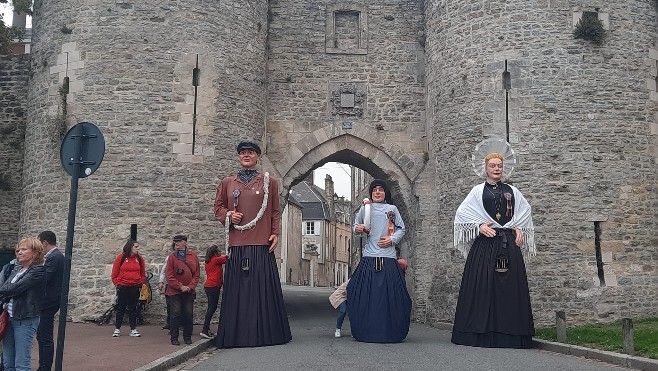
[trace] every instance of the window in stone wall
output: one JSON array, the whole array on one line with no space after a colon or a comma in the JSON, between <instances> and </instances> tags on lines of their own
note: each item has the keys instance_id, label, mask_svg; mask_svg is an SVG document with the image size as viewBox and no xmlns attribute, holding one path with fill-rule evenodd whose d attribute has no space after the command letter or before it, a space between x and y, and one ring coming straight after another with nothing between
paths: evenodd
<instances>
[{"instance_id":1,"label":"window in stone wall","mask_svg":"<svg viewBox=\"0 0 658 371\"><path fill-rule=\"evenodd\" d=\"M326 29L326 52L332 54L367 54L367 39L368 32L366 16L366 7L342 4L338 4L333 6L329 6L327 10Z\"/></svg>"}]
</instances>

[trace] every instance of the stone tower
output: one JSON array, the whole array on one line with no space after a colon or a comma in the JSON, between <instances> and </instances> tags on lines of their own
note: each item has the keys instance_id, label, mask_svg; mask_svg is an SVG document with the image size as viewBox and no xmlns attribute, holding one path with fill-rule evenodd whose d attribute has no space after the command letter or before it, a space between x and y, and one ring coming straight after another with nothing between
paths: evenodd
<instances>
[{"instance_id":1,"label":"stone tower","mask_svg":"<svg viewBox=\"0 0 658 371\"><path fill-rule=\"evenodd\" d=\"M189 244L203 258L206 247L212 243L222 243L223 230L211 211L215 187L221 178L236 170L235 146L240 139L262 140L264 134L265 100L265 49L267 34L267 0L209 2L105 1L97 2L35 1L31 77L28 96L28 121L25 138L24 190L21 217L21 234L35 234L44 229L52 229L60 238L60 246L64 246L67 219L69 181L60 164L58 147L63 134L73 124L83 121L94 122L105 135L106 149L103 165L93 176L80 181L70 300L72 319L99 312L98 298L112 299L112 287L108 283L110 265L130 234L130 224L136 224L143 254L149 264L160 265L171 246L171 237L176 233L190 234ZM194 125L195 90L193 84L193 70L198 63L200 74L196 97L196 121Z\"/></svg>"},{"instance_id":2,"label":"stone tower","mask_svg":"<svg viewBox=\"0 0 658 371\"><path fill-rule=\"evenodd\" d=\"M658 192L657 107L656 76L658 30L655 3L643 1L530 1L477 2L430 0L426 3L428 120L431 131L431 159L437 180L433 202L442 208L425 207L428 218L436 217L435 227L425 233L436 237L434 252L418 263L434 275L419 275L418 284L428 296L417 295L417 314L431 322L451 320L459 287L463 259L452 248L451 224L456 207L477 180L470 167L470 154L475 144L487 136L507 136L521 160L510 180L526 195L533 207L539 254L527 267L535 321L546 324L554 320L554 310L564 310L573 322L649 315L648 308L656 306ZM584 15L597 17L602 22L608 37L601 46L573 37L573 27ZM601 270L596 269L595 224L600 228Z\"/></svg>"}]
</instances>

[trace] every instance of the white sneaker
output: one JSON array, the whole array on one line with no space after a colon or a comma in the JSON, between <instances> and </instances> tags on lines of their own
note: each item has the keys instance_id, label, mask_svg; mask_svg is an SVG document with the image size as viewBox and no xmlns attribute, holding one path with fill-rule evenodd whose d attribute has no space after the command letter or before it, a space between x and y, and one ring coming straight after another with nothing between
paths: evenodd
<instances>
[{"instance_id":1,"label":"white sneaker","mask_svg":"<svg viewBox=\"0 0 658 371\"><path fill-rule=\"evenodd\" d=\"M337 338L341 337L341 329L336 329L335 332L335 337Z\"/></svg>"},{"instance_id":2,"label":"white sneaker","mask_svg":"<svg viewBox=\"0 0 658 371\"><path fill-rule=\"evenodd\" d=\"M133 337L140 337L141 335L136 329L132 329L130 333L130 336Z\"/></svg>"},{"instance_id":3,"label":"white sneaker","mask_svg":"<svg viewBox=\"0 0 658 371\"><path fill-rule=\"evenodd\" d=\"M115 329L112 335L112 337L116 337L120 336L121 332L120 329Z\"/></svg>"}]
</instances>

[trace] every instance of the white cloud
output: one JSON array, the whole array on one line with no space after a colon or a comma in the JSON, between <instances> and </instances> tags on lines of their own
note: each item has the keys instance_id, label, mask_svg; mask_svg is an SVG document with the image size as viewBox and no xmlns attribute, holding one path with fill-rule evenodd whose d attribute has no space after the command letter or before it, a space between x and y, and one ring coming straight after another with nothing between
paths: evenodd
<instances>
[{"instance_id":1,"label":"white cloud","mask_svg":"<svg viewBox=\"0 0 658 371\"><path fill-rule=\"evenodd\" d=\"M345 197L347 200L351 200L351 173L350 166L340 163L330 162L314 170L314 184L323 189L325 188L325 180L326 174L329 174L334 182L334 192L339 196Z\"/></svg>"}]
</instances>

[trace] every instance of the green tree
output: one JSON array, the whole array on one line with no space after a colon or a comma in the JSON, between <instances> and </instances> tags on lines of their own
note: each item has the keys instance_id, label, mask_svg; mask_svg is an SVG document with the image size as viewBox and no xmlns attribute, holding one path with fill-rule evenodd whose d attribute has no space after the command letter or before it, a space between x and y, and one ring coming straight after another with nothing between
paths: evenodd
<instances>
[{"instance_id":1,"label":"green tree","mask_svg":"<svg viewBox=\"0 0 658 371\"><path fill-rule=\"evenodd\" d=\"M7 26L5 18L4 20L0 14L0 54L4 54L8 53L12 42L15 38L22 39L23 30L13 27ZM20 13L25 13L31 15L31 11L33 0L0 0L0 4L10 4L13 10Z\"/></svg>"}]
</instances>

